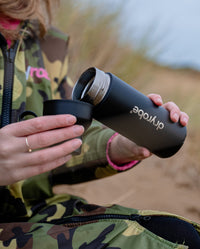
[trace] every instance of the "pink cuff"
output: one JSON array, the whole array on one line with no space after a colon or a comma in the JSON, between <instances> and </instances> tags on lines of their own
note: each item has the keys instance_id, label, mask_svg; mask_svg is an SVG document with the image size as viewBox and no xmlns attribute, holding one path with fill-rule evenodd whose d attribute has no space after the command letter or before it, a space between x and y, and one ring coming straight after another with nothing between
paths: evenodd
<instances>
[{"instance_id":1,"label":"pink cuff","mask_svg":"<svg viewBox=\"0 0 200 249\"><path fill-rule=\"evenodd\" d=\"M126 164L122 165L117 165L112 162L109 156L109 152L108 154L110 144L112 141L114 137L118 135L118 133L116 133L112 135L110 139L109 139L107 143L106 154L107 160L110 165L116 170L120 171L124 171L131 168L136 165L139 161L138 160L134 160Z\"/></svg>"}]
</instances>

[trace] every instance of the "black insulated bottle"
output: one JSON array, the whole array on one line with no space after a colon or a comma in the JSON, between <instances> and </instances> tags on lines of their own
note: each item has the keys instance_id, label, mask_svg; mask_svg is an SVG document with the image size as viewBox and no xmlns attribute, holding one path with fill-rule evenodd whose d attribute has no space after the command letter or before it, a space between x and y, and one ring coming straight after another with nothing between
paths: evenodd
<instances>
[{"instance_id":1,"label":"black insulated bottle","mask_svg":"<svg viewBox=\"0 0 200 249\"><path fill-rule=\"evenodd\" d=\"M94 105L93 112L93 118L99 121L117 132L133 141L139 145L147 148L154 154L160 157L165 158L172 156L180 149L184 142L187 133L186 128L179 123L174 123L170 120L169 113L165 108L156 106L149 98L111 73L106 73L96 68L89 68L82 74L74 87L72 95L73 100L78 100L90 103Z\"/></svg>"}]
</instances>

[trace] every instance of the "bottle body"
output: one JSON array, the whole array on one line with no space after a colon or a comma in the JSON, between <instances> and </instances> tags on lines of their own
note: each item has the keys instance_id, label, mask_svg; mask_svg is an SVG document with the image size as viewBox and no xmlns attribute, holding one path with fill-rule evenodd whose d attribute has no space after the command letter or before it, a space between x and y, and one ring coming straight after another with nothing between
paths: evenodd
<instances>
[{"instance_id":1,"label":"bottle body","mask_svg":"<svg viewBox=\"0 0 200 249\"><path fill-rule=\"evenodd\" d=\"M95 105L93 111L93 117L97 120L141 146L145 147L150 150L154 154L163 158L172 156L180 149L184 142L187 133L186 128L177 123L172 122L169 117L169 113L165 108L156 106L149 98L126 83L114 75L106 72L106 77L109 84L102 98ZM76 93L76 86L81 83L78 81L73 91L73 98L75 99L80 95ZM88 100L87 96L82 98L83 102ZM94 79L99 74L95 74ZM82 82L82 88L84 85L82 80Z\"/></svg>"}]
</instances>

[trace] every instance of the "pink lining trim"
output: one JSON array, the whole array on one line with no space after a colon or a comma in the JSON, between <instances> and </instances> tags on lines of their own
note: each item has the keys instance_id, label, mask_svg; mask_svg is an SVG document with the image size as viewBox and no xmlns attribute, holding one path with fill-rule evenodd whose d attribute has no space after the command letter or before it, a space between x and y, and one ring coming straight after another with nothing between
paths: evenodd
<instances>
[{"instance_id":1,"label":"pink lining trim","mask_svg":"<svg viewBox=\"0 0 200 249\"><path fill-rule=\"evenodd\" d=\"M15 30L18 26L20 24L20 20L14 19L8 19L0 18L0 23L3 28L10 30Z\"/></svg>"},{"instance_id":2,"label":"pink lining trim","mask_svg":"<svg viewBox=\"0 0 200 249\"><path fill-rule=\"evenodd\" d=\"M8 48L10 48L12 43L12 41L10 40L6 40L8 45Z\"/></svg>"},{"instance_id":3,"label":"pink lining trim","mask_svg":"<svg viewBox=\"0 0 200 249\"><path fill-rule=\"evenodd\" d=\"M108 139L106 150L106 156L109 164L115 169L119 171L124 171L131 168L136 165L139 161L138 160L134 160L129 163L125 164L122 166L117 165L112 162L109 156L109 152L108 154L110 144L112 141L114 137L118 135L118 133L114 133L116 134L113 134L109 140Z\"/></svg>"},{"instance_id":4,"label":"pink lining trim","mask_svg":"<svg viewBox=\"0 0 200 249\"><path fill-rule=\"evenodd\" d=\"M4 29L13 30L17 29L18 25L20 24L20 20L14 19L10 19L0 18L0 24ZM11 40L7 40L8 47L9 49L12 43L12 41Z\"/></svg>"}]
</instances>

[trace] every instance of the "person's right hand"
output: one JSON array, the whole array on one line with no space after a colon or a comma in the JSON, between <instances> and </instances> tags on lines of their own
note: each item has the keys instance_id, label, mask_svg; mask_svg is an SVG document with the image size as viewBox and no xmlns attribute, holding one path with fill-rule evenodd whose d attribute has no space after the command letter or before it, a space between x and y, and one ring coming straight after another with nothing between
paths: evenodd
<instances>
[{"instance_id":1,"label":"person's right hand","mask_svg":"<svg viewBox=\"0 0 200 249\"><path fill-rule=\"evenodd\" d=\"M75 124L77 119L71 115L56 115L54 116L47 116L39 117L24 121L7 125L0 130L0 186L11 184L23 179L25 179L51 170L65 163L71 158L70 154L81 146L82 142L78 137L82 135L84 131L83 127ZM33 151L29 153L29 147ZM28 142L28 146L26 142L26 138Z\"/></svg>"}]
</instances>

